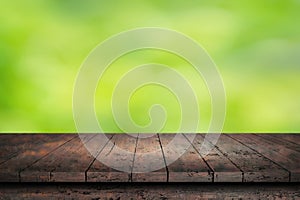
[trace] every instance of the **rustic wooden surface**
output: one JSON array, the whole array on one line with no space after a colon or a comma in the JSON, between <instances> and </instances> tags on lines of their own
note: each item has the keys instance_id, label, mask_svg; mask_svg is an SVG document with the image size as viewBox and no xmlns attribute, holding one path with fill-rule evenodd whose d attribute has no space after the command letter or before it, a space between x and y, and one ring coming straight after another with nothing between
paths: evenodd
<instances>
[{"instance_id":1,"label":"rustic wooden surface","mask_svg":"<svg viewBox=\"0 0 300 200\"><path fill-rule=\"evenodd\" d=\"M165 162L161 148L159 138L157 134L153 136L146 138L141 137L141 134L139 134L138 137L134 159L133 166L133 172L142 172L140 173L132 173L132 181L135 182L167 182L167 172ZM150 171L153 166L163 166L163 168L155 170L155 171ZM150 153L153 152L152 154L146 154L145 156L145 153ZM149 171L151 172L145 172L143 171ZM146 165L144 164L147 163Z\"/></svg>"},{"instance_id":2,"label":"rustic wooden surface","mask_svg":"<svg viewBox=\"0 0 300 200\"><path fill-rule=\"evenodd\" d=\"M187 149L185 151L181 157L174 162L170 164L170 159L175 156L179 152L176 152L176 148L167 150L169 149L164 148L173 138L175 136L164 134L166 135L160 135L160 138L166 159L167 166L169 174L169 182L212 182L213 176L213 172L209 166L205 162L202 157L198 154L193 146L191 146ZM182 134L179 141L176 145L180 145L185 142L190 143Z\"/></svg>"},{"instance_id":3,"label":"rustic wooden surface","mask_svg":"<svg viewBox=\"0 0 300 200\"><path fill-rule=\"evenodd\" d=\"M214 177L214 182L242 182L243 180L243 174L241 169L237 166L230 160L227 158L226 154L219 149L220 148L214 147L208 155L206 155L204 159L208 166L210 166L211 170L214 174L213 179ZM201 156L200 150L201 144L202 144L204 140L204 136L200 134L198 134L192 142L193 146ZM218 144L219 147L222 144Z\"/></svg>"},{"instance_id":4,"label":"rustic wooden surface","mask_svg":"<svg viewBox=\"0 0 300 200\"><path fill-rule=\"evenodd\" d=\"M215 199L226 199L230 200L255 199L275 199L273 200L281 199L296 200L300 199L300 187L299 183L269 184L251 184L247 183L243 184L227 183L202 184L196 183L143 183L61 183L44 184L42 183L34 184L24 184L20 183L8 184L0 184L0 199L13 199L38 200L43 199L47 200L60 199L105 200L155 199L161 200L184 199L190 200Z\"/></svg>"},{"instance_id":5,"label":"rustic wooden surface","mask_svg":"<svg viewBox=\"0 0 300 200\"><path fill-rule=\"evenodd\" d=\"M300 180L300 171L299 167L300 159L300 152L296 151L293 149L287 147L287 145L276 143L273 141L264 137L260 137L259 135L233 135L235 136L230 136L234 139L235 139L240 142L246 146L256 151L261 155L262 155L267 158L271 161L275 163L289 173L289 181L295 182ZM269 167L266 169L270 170Z\"/></svg>"},{"instance_id":6,"label":"rustic wooden surface","mask_svg":"<svg viewBox=\"0 0 300 200\"><path fill-rule=\"evenodd\" d=\"M131 174L133 162L136 143L136 138L125 135L121 135L113 135L111 139L111 143L108 143L98 155L97 158L100 158L106 163L104 164L96 159L94 161L89 169L87 169L87 182L131 182ZM116 149L117 146L123 149L132 153L132 154L123 155L119 155ZM106 165L117 167L122 167L125 171L120 171Z\"/></svg>"},{"instance_id":7,"label":"rustic wooden surface","mask_svg":"<svg viewBox=\"0 0 300 200\"><path fill-rule=\"evenodd\" d=\"M89 134L80 139L77 134L55 134L51 135L41 134L0 134L0 182L300 182L300 135L294 134L222 134L216 145L208 155L202 155L200 148L204 140L205 135L199 133L193 140L190 134L181 134L180 140L174 145L191 144L175 162L169 163L177 153L166 147L175 135L163 134L156 134L147 138L142 135L111 134L107 136L111 141L101 145L97 140L96 134ZM93 154L105 161L105 163L100 162L86 150L85 145L92 146L94 150ZM152 172L134 173L138 170L144 170L157 165L162 167ZM117 148L130 152L129 154L121 155ZM125 169L125 172L119 171L117 167ZM152 153L147 157L142 153ZM142 165L146 160L149 165Z\"/></svg>"}]
</instances>

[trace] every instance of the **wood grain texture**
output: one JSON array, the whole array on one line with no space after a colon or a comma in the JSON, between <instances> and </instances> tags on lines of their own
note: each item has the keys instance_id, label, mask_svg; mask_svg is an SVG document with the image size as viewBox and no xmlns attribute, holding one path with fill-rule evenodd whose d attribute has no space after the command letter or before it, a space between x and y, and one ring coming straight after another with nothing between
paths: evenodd
<instances>
[{"instance_id":1,"label":"wood grain texture","mask_svg":"<svg viewBox=\"0 0 300 200\"><path fill-rule=\"evenodd\" d=\"M114 135L97 157L97 158L88 170L87 173L87 181L90 182L131 182L131 174L133 163L135 149L136 143L137 138L130 136L126 134L120 134L118 135ZM120 153L119 148L123 150L129 152L129 153L125 155ZM119 167L123 169L123 171L119 170L118 171Z\"/></svg>"},{"instance_id":2,"label":"wood grain texture","mask_svg":"<svg viewBox=\"0 0 300 200\"><path fill-rule=\"evenodd\" d=\"M213 171L214 173L214 182L242 182L243 176L243 175L242 171L227 158L219 149L214 146L213 145L212 149L209 154L205 155L204 159ZM193 146L196 148L197 152L201 155L201 148L203 144L205 135L203 134L198 134L192 142Z\"/></svg>"},{"instance_id":3,"label":"wood grain texture","mask_svg":"<svg viewBox=\"0 0 300 200\"><path fill-rule=\"evenodd\" d=\"M248 182L285 182L289 181L289 172L272 161L262 156L252 149L239 142L238 142L227 135L221 135L220 139L216 144L220 151L222 151L226 157L232 161L237 166L243 171L243 181ZM231 136L240 137L240 133L235 135L229 135Z\"/></svg>"},{"instance_id":4,"label":"wood grain texture","mask_svg":"<svg viewBox=\"0 0 300 200\"><path fill-rule=\"evenodd\" d=\"M83 144L80 138L77 135L74 139L69 141L60 147L50 154L44 157L37 162L32 165L21 172L20 175L21 182L30 182L34 181L39 182L46 182L53 181L57 182L64 181L84 181L85 179L84 170L77 172L79 173L74 172L78 170L75 168L81 166L85 166L87 163L80 159L86 159L87 154L83 157L77 154L78 150L82 149ZM86 135L85 139L87 140L91 139L94 135Z\"/></svg>"},{"instance_id":5,"label":"wood grain texture","mask_svg":"<svg viewBox=\"0 0 300 200\"><path fill-rule=\"evenodd\" d=\"M54 151L62 145L67 142L71 140L76 136L73 135L69 135L65 134L67 135L54 135L51 137L45 136L48 140L37 144L32 143L32 141L27 141L33 145L28 145L30 146L19 153L19 154L5 162L0 165L0 180L3 182L16 182L20 181L19 176L20 172L39 160L40 159ZM11 145L14 146L13 142Z\"/></svg>"},{"instance_id":6,"label":"wood grain texture","mask_svg":"<svg viewBox=\"0 0 300 200\"><path fill-rule=\"evenodd\" d=\"M285 145L276 143L273 142L268 139L251 134L247 134L245 135L232 135L232 137L241 142L252 149L258 152L265 157L271 160L290 172L290 178L289 176L290 181L294 182L295 181L300 181L300 170L299 166L300 160L300 152L287 148Z\"/></svg>"},{"instance_id":7,"label":"wood grain texture","mask_svg":"<svg viewBox=\"0 0 300 200\"><path fill-rule=\"evenodd\" d=\"M0 138L1 138L0 143L0 164L1 164L14 157L21 153L21 152L26 150L32 147L46 142L50 139L51 141L51 136L47 135L26 134L21 134L15 135L8 134L4 135L1 135Z\"/></svg>"},{"instance_id":8,"label":"wood grain texture","mask_svg":"<svg viewBox=\"0 0 300 200\"><path fill-rule=\"evenodd\" d=\"M277 135L271 134L256 134L256 135L265 139L265 140L269 140L271 142L275 145L283 145L285 149L286 148L300 152L300 144L299 139L300 141L300 136L299 134L296 138L294 135L293 140L294 141L290 141L290 140L286 138L291 138L287 135L289 134L275 134ZM296 143L299 142L299 144Z\"/></svg>"},{"instance_id":9,"label":"wood grain texture","mask_svg":"<svg viewBox=\"0 0 300 200\"><path fill-rule=\"evenodd\" d=\"M59 148L54 152L43 158L38 161L31 166L20 173L20 177L22 182L30 182L34 181L41 182L84 182L86 179L86 171L94 160L94 154L98 154L104 146L97 138L97 134L82 134L80 137L76 136L76 138L66 143ZM88 145L91 151L91 153L86 149L85 145Z\"/></svg>"},{"instance_id":10,"label":"wood grain texture","mask_svg":"<svg viewBox=\"0 0 300 200\"><path fill-rule=\"evenodd\" d=\"M0 172L0 182L119 182L239 182L300 182L300 160L299 141L300 135L290 134L263 134L223 134L208 155L203 155L201 148L205 136L198 133L193 141L192 134L182 134L176 142L172 144L175 148L168 148L175 134L155 134L148 138L143 134L107 134L108 141L96 134L81 134L79 139L78 134L41 134L37 135L31 134L18 134L8 135L0 134ZM176 159L178 153L182 155Z\"/></svg>"},{"instance_id":11,"label":"wood grain texture","mask_svg":"<svg viewBox=\"0 0 300 200\"><path fill-rule=\"evenodd\" d=\"M94 200L124 200L137 199L141 200L145 199L162 200L172 200L185 199L198 200L202 199L206 200L211 199L239 200L246 199L250 200L253 199L277 199L296 200L300 199L300 187L299 183L289 184L284 183L280 184L245 184L226 183L214 185L210 184L186 183L177 184L163 183L149 183L145 184L141 183L69 183L37 184L25 184L0 184L0 199L28 199L38 200L43 199L47 200L60 199L65 199L69 200L73 199Z\"/></svg>"},{"instance_id":12,"label":"wood grain texture","mask_svg":"<svg viewBox=\"0 0 300 200\"><path fill-rule=\"evenodd\" d=\"M142 137L139 133L136 149L133 168L132 179L133 182L167 182L167 172L165 162L161 148L159 138L157 134L153 136L146 138ZM158 169L153 171L150 170L156 168Z\"/></svg>"},{"instance_id":13,"label":"wood grain texture","mask_svg":"<svg viewBox=\"0 0 300 200\"><path fill-rule=\"evenodd\" d=\"M300 145L300 134L290 134L286 133L284 134L268 134L269 135L275 136L275 137L279 139L286 140L295 144ZM263 134L259 134L259 135L263 135ZM266 134L264 134L264 135L268 135Z\"/></svg>"},{"instance_id":14,"label":"wood grain texture","mask_svg":"<svg viewBox=\"0 0 300 200\"><path fill-rule=\"evenodd\" d=\"M212 182L213 178L213 173L195 149L188 140L183 134L177 135L178 139L179 140L171 144L174 144L168 148L167 147L174 138L174 136L169 134L161 134L159 135L163 150L164 156L166 160L169 176L169 182ZM178 155L183 154L177 159Z\"/></svg>"}]
</instances>

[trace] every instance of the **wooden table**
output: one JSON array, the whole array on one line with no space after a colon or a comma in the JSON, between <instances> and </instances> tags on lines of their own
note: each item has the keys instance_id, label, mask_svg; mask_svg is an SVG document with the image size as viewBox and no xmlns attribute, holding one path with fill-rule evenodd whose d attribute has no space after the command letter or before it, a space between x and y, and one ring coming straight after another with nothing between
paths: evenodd
<instances>
[{"instance_id":1,"label":"wooden table","mask_svg":"<svg viewBox=\"0 0 300 200\"><path fill-rule=\"evenodd\" d=\"M181 157L171 164L166 164L173 154L167 151L166 146L175 135L169 134L155 134L151 137L145 138L140 134L135 137L124 134L109 134L108 137L112 142L95 149L98 157L108 159L118 157L118 152L114 150L117 146L130 152L132 156L119 159L127 162L129 172L123 172L109 167L100 162L87 151L82 141L77 134L0 134L0 182L299 182L300 178L300 135L294 134L222 134L213 150L206 156L201 155L200 148L205 135L197 134L194 140L190 140L190 134L183 134L186 141L192 144ZM156 162L163 162L164 166L160 169L152 172L134 173L134 169L139 167L142 161L138 153L150 152L158 149ZM92 143L95 135L89 134L85 144Z\"/></svg>"}]
</instances>

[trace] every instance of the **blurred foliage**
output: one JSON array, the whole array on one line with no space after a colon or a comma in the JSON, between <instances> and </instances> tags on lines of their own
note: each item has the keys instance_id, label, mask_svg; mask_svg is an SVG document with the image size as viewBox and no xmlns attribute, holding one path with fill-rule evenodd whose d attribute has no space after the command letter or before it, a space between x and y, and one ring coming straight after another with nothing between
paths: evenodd
<instances>
[{"instance_id":1,"label":"blurred foliage","mask_svg":"<svg viewBox=\"0 0 300 200\"><path fill-rule=\"evenodd\" d=\"M99 43L112 35L132 28L152 26L174 29L193 38L207 50L217 65L222 75L227 95L227 115L223 132L300 132L300 46L300 0L294 0L260 0L224 1L217 0L203 1L185 1L171 0L134 1L52 0L39 1L35 0L21 1L0 1L0 132L76 132L72 114L72 94L74 81L81 64L91 50ZM142 63L155 62L171 65L185 73L193 84L198 84L197 79L187 65L173 56L157 52L137 52L113 64L111 71L106 73L98 88L105 87L105 91L98 89L96 99L97 114L107 132L119 131L114 122L108 106L113 85L123 70ZM137 123L146 124L149 120L146 114L150 105L161 100L168 111L178 110L178 104L172 95L160 88L148 86L136 92L130 103L133 118ZM209 96L205 92L198 95L201 99L201 126L199 131L205 130L209 124L210 114ZM171 131L178 128L179 111L174 111L167 123L164 131Z\"/></svg>"}]
</instances>

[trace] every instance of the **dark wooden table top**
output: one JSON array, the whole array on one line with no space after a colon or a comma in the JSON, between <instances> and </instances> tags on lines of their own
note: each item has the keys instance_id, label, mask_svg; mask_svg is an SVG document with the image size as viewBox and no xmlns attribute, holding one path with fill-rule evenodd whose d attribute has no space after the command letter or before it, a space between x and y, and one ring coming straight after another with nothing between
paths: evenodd
<instances>
[{"instance_id":1,"label":"dark wooden table top","mask_svg":"<svg viewBox=\"0 0 300 200\"><path fill-rule=\"evenodd\" d=\"M179 159L172 163L168 164L174 154L165 148L172 138L173 134L155 134L151 137L143 138L141 134L135 137L125 134L109 134L108 138L113 142L100 147L95 148L96 158L90 154L77 134L0 134L0 182L300 182L300 135L294 134L222 134L216 145L209 154L205 156L201 155L200 147L203 142L205 134L197 134L194 140L190 140L189 134L183 134L186 141L192 144ZM164 165L161 169L152 172L134 173L141 165L144 160L139 154L156 151L156 159L148 163ZM119 156L116 146L132 153L127 156L120 157L120 163L127 167L127 172L119 171L108 166L98 161L97 157L109 160ZM96 145L92 134L88 134L85 143Z\"/></svg>"}]
</instances>

